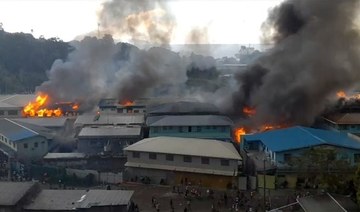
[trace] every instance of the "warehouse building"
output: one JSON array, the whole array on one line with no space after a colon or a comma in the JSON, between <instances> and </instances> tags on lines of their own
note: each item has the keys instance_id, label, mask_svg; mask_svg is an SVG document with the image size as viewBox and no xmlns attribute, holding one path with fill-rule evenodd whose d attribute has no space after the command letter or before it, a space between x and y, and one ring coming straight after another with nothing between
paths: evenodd
<instances>
[{"instance_id":1,"label":"warehouse building","mask_svg":"<svg viewBox=\"0 0 360 212\"><path fill-rule=\"evenodd\" d=\"M225 141L232 141L232 130L233 123L228 117L219 115L169 115L165 116L155 116L147 118L147 126L149 126L149 137L165 136L180 137L196 138L213 139Z\"/></svg>"},{"instance_id":2,"label":"warehouse building","mask_svg":"<svg viewBox=\"0 0 360 212\"><path fill-rule=\"evenodd\" d=\"M136 142L143 138L142 134L142 130L141 126L96 126L98 127L92 126L94 127L86 127L82 128L77 138L77 144L78 152L84 153L89 155L93 155L103 153L108 153L114 155L123 155L123 148Z\"/></svg>"},{"instance_id":3,"label":"warehouse building","mask_svg":"<svg viewBox=\"0 0 360 212\"><path fill-rule=\"evenodd\" d=\"M4 150L7 154L12 156L25 162L29 162L33 160L38 160L42 158L48 151L48 139L43 135L38 132L12 120L6 118L4 119L0 119L0 148Z\"/></svg>"},{"instance_id":4,"label":"warehouse building","mask_svg":"<svg viewBox=\"0 0 360 212\"><path fill-rule=\"evenodd\" d=\"M207 187L224 188L236 184L236 177L238 174L242 159L232 143L230 143L214 140L187 138L167 137L156 137L152 138L147 138L140 141L125 148L127 156L126 171L126 176L128 180L139 180L145 178L150 179L151 183L178 184L182 182L187 182L196 185L200 184Z\"/></svg>"}]
</instances>

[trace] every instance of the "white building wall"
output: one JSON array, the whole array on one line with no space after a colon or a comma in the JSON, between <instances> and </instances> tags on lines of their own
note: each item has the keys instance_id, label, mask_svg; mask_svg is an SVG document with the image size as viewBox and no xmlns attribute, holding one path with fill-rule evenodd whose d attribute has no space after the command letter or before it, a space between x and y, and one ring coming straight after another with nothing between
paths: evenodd
<instances>
[{"instance_id":1,"label":"white building wall","mask_svg":"<svg viewBox=\"0 0 360 212\"><path fill-rule=\"evenodd\" d=\"M24 159L37 160L41 159L44 155L48 153L48 143L46 138L42 136L37 136L33 137L16 142L17 146L17 154L19 158ZM25 145L26 143L27 147L26 149ZM37 147L36 145L35 143L37 143Z\"/></svg>"},{"instance_id":2,"label":"white building wall","mask_svg":"<svg viewBox=\"0 0 360 212\"><path fill-rule=\"evenodd\" d=\"M183 161L183 155L174 155L174 161L170 161L166 160L166 154L156 153L157 157L156 161L153 159L149 159L149 153L145 152L140 152L140 158L134 158L133 155L132 151L129 151L125 154L127 154L128 162L143 163L148 164L167 165L177 167L175 166L184 167L195 168L216 170L221 171L228 171L233 172L238 169L238 161L236 160L229 160L229 166L222 166L221 163L221 159L219 158L209 158L209 164L202 164L201 157L197 156L191 156L192 160L191 164Z\"/></svg>"}]
</instances>

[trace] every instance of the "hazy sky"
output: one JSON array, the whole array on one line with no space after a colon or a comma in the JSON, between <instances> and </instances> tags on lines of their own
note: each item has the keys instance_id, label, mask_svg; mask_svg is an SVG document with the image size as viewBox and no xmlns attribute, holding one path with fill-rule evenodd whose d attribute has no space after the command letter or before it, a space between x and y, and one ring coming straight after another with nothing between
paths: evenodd
<instances>
[{"instance_id":1,"label":"hazy sky","mask_svg":"<svg viewBox=\"0 0 360 212\"><path fill-rule=\"evenodd\" d=\"M227 0L223 1L217 0L171 0L169 3L171 9L177 20L177 27L172 37L172 43L184 43L187 33L194 27L207 27L208 31L208 39L210 43L235 44L259 43L259 38L261 34L260 29L262 22L266 19L269 8L273 7L283 0ZM46 38L53 37L58 37L66 41L74 39L75 37L97 29L97 12L101 7L101 3L106 0L0 0L0 22L5 30L11 32L18 32L20 31L30 33L32 29L35 37L42 35Z\"/></svg>"}]
</instances>

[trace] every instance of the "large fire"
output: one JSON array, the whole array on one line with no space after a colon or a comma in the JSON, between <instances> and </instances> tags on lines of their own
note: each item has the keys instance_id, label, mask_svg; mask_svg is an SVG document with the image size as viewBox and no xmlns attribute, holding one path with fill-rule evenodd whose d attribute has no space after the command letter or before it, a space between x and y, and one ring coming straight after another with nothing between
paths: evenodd
<instances>
[{"instance_id":1,"label":"large fire","mask_svg":"<svg viewBox=\"0 0 360 212\"><path fill-rule=\"evenodd\" d=\"M238 127L240 128L236 128L234 132L235 137L235 141L238 143L242 142L241 141L241 137L247 133L244 127Z\"/></svg>"},{"instance_id":2,"label":"large fire","mask_svg":"<svg viewBox=\"0 0 360 212\"><path fill-rule=\"evenodd\" d=\"M54 104L56 106L53 108L49 108L50 99L48 95L43 93L39 93L36 98L35 101L29 102L23 109L23 115L26 117L59 117L63 115L65 115L64 114L63 110L58 106L61 105L65 104L69 105L72 109L72 110L76 111L79 109L79 105L75 103L68 102L64 103L60 103Z\"/></svg>"},{"instance_id":3,"label":"large fire","mask_svg":"<svg viewBox=\"0 0 360 212\"><path fill-rule=\"evenodd\" d=\"M123 100L125 101L120 102L120 105L125 106L133 106L134 105L134 101L127 100Z\"/></svg>"},{"instance_id":4,"label":"large fire","mask_svg":"<svg viewBox=\"0 0 360 212\"><path fill-rule=\"evenodd\" d=\"M244 107L243 109L243 113L247 115L249 117L250 117L256 114L256 112L255 108L248 107Z\"/></svg>"},{"instance_id":5,"label":"large fire","mask_svg":"<svg viewBox=\"0 0 360 212\"><path fill-rule=\"evenodd\" d=\"M340 91L337 92L336 95L338 98L343 99L350 100L348 99L353 99L360 100L360 95L359 93L351 95L347 95L345 91L340 90Z\"/></svg>"},{"instance_id":6,"label":"large fire","mask_svg":"<svg viewBox=\"0 0 360 212\"><path fill-rule=\"evenodd\" d=\"M243 135L245 135L251 133L255 133L268 131L272 130L279 129L287 127L287 125L275 125L265 124L260 127L261 128L256 129L252 129L246 128L243 126L239 127L234 130L234 134L235 140L237 143L240 143Z\"/></svg>"}]
</instances>

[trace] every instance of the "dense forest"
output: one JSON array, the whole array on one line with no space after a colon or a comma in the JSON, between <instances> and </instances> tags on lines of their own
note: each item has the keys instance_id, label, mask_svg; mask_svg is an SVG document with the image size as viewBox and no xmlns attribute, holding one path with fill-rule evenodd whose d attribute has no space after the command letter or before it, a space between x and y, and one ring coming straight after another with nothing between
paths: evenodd
<instances>
[{"instance_id":1,"label":"dense forest","mask_svg":"<svg viewBox=\"0 0 360 212\"><path fill-rule=\"evenodd\" d=\"M50 69L53 62L57 59L65 59L72 49L69 44L57 38L46 39L42 38L36 39L31 34L23 33L9 33L0 28L0 75L1 73L0 82L0 94L13 93L30 93L34 91L35 87L39 85L48 78L46 76L46 71Z\"/></svg>"}]
</instances>

